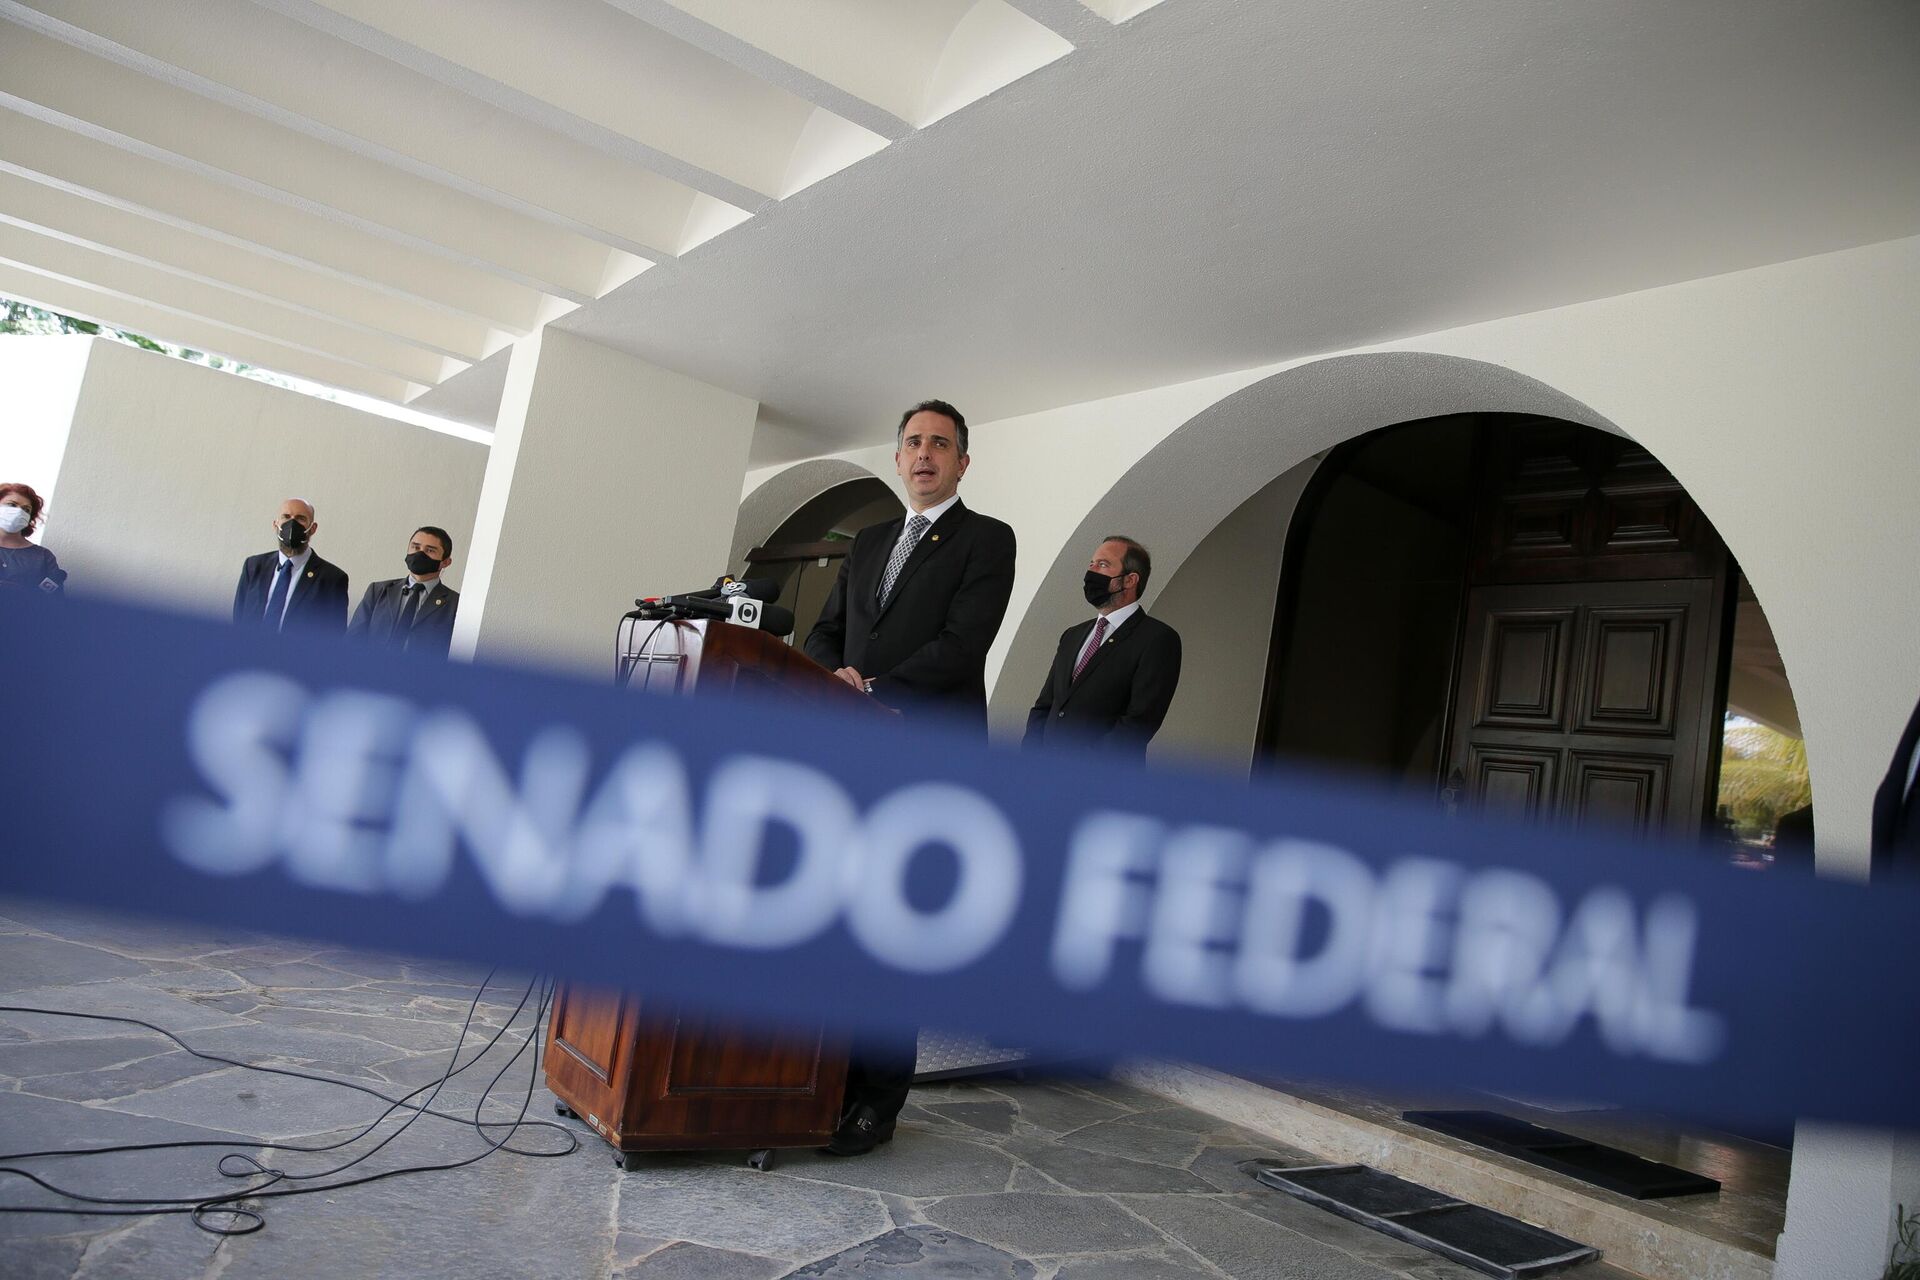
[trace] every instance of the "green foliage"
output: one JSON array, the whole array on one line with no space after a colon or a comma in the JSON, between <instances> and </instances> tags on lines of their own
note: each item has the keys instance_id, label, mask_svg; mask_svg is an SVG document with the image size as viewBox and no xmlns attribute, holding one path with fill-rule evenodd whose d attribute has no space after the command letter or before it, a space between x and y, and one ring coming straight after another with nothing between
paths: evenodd
<instances>
[{"instance_id":1,"label":"green foliage","mask_svg":"<svg viewBox=\"0 0 1920 1280\"><path fill-rule=\"evenodd\" d=\"M1890 1253L1889 1263L1882 1280L1920 1280L1920 1209L1910 1216L1905 1213L1904 1205L1899 1205L1896 1214L1896 1242Z\"/></svg>"},{"instance_id":2,"label":"green foliage","mask_svg":"<svg viewBox=\"0 0 1920 1280\"><path fill-rule=\"evenodd\" d=\"M1736 716L1730 717L1724 732L1719 801L1743 835L1757 836L1773 830L1780 817L1812 802L1804 741L1781 734L1765 726Z\"/></svg>"}]
</instances>

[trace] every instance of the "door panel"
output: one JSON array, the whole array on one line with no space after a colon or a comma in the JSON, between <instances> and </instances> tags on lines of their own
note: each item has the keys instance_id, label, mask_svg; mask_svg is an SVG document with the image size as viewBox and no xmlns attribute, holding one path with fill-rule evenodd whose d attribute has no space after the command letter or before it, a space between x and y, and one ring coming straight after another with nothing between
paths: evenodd
<instances>
[{"instance_id":1,"label":"door panel","mask_svg":"<svg viewBox=\"0 0 1920 1280\"><path fill-rule=\"evenodd\" d=\"M1525 820L1535 820L1553 812L1561 753L1556 751L1474 746L1469 749L1468 788L1472 808L1477 812L1491 812Z\"/></svg>"},{"instance_id":2,"label":"door panel","mask_svg":"<svg viewBox=\"0 0 1920 1280\"><path fill-rule=\"evenodd\" d=\"M1671 760L1661 755L1632 755L1577 750L1570 753L1566 794L1562 809L1571 825L1625 828L1643 834L1661 829L1667 807Z\"/></svg>"},{"instance_id":3,"label":"door panel","mask_svg":"<svg viewBox=\"0 0 1920 1280\"><path fill-rule=\"evenodd\" d=\"M1497 609L1488 612L1481 661L1481 696L1477 701L1476 725L1555 730L1564 724L1565 691L1574 619L1573 610Z\"/></svg>"},{"instance_id":4,"label":"door panel","mask_svg":"<svg viewBox=\"0 0 1920 1280\"><path fill-rule=\"evenodd\" d=\"M1682 834L1697 832L1704 817L1711 767L1722 596L1714 580L1684 579L1635 582L1486 585L1469 590L1457 705L1475 710L1456 720L1449 757L1464 778L1470 807L1572 825Z\"/></svg>"},{"instance_id":5,"label":"door panel","mask_svg":"<svg viewBox=\"0 0 1920 1280\"><path fill-rule=\"evenodd\" d=\"M1587 611L1585 639L1592 675L1579 724L1581 731L1600 733L1642 733L1671 738L1677 731L1677 694L1688 621L1685 607L1670 606L1651 608L1595 608Z\"/></svg>"}]
</instances>

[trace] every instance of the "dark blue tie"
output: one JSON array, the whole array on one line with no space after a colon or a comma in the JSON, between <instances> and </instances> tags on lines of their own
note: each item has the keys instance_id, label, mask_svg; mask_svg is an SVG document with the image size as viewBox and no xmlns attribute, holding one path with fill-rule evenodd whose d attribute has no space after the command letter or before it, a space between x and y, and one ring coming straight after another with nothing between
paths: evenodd
<instances>
[{"instance_id":1,"label":"dark blue tie","mask_svg":"<svg viewBox=\"0 0 1920 1280\"><path fill-rule=\"evenodd\" d=\"M292 575L292 561L281 559L269 595L263 622L272 630L279 631L282 626L284 609L289 592Z\"/></svg>"}]
</instances>

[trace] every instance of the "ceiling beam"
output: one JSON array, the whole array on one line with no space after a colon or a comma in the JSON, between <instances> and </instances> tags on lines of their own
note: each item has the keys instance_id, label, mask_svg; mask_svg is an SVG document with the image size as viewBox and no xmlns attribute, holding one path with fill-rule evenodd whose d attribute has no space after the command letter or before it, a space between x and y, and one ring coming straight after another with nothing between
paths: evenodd
<instances>
[{"instance_id":1,"label":"ceiling beam","mask_svg":"<svg viewBox=\"0 0 1920 1280\"><path fill-rule=\"evenodd\" d=\"M551 299L536 291L411 250L390 241L180 171L169 165L17 113L0 109L0 170L243 250L254 252L385 295L401 305L442 312L460 322L476 321L514 338L549 318Z\"/></svg>"},{"instance_id":2,"label":"ceiling beam","mask_svg":"<svg viewBox=\"0 0 1920 1280\"><path fill-rule=\"evenodd\" d=\"M17 26L5 26L0 45L0 99L13 109L196 173L425 249L577 303L602 293L610 250L216 104Z\"/></svg>"},{"instance_id":3,"label":"ceiling beam","mask_svg":"<svg viewBox=\"0 0 1920 1280\"><path fill-rule=\"evenodd\" d=\"M388 337L344 325L332 319L298 312L266 297L239 293L224 286L43 233L14 222L0 221L0 258L57 279L213 323L293 349L391 375L416 384L433 385L468 365Z\"/></svg>"},{"instance_id":4,"label":"ceiling beam","mask_svg":"<svg viewBox=\"0 0 1920 1280\"><path fill-rule=\"evenodd\" d=\"M272 371L404 405L421 388L402 379L285 346L219 324L116 295L0 260L0 293L40 308Z\"/></svg>"},{"instance_id":5,"label":"ceiling beam","mask_svg":"<svg viewBox=\"0 0 1920 1280\"><path fill-rule=\"evenodd\" d=\"M1096 44L1112 36L1115 26L1079 0L1005 0L1008 5L1049 29L1081 49Z\"/></svg>"},{"instance_id":6,"label":"ceiling beam","mask_svg":"<svg viewBox=\"0 0 1920 1280\"><path fill-rule=\"evenodd\" d=\"M544 100L339 13L313 0L254 0L261 5L312 28L387 59L442 84L589 147L636 164L751 213L771 204L771 197L748 186L560 108Z\"/></svg>"},{"instance_id":7,"label":"ceiling beam","mask_svg":"<svg viewBox=\"0 0 1920 1280\"><path fill-rule=\"evenodd\" d=\"M452 359L473 362L510 341L509 336L484 323L372 290L352 281L208 237L0 168L0 219L254 296L279 300L294 309L401 340Z\"/></svg>"},{"instance_id":8,"label":"ceiling beam","mask_svg":"<svg viewBox=\"0 0 1920 1280\"><path fill-rule=\"evenodd\" d=\"M859 126L892 142L913 133L914 126L891 112L826 81L744 39L716 27L664 0L603 0L610 5L651 26Z\"/></svg>"},{"instance_id":9,"label":"ceiling beam","mask_svg":"<svg viewBox=\"0 0 1920 1280\"><path fill-rule=\"evenodd\" d=\"M222 38L214 42L160 6L83 7L70 0L0 0L0 16L85 52L248 115L563 231L648 259L672 256L695 192L661 176L580 146L473 100L450 101L443 88L396 65L240 0L200 0L197 19L218 24ZM90 19L92 27L65 20L61 14Z\"/></svg>"}]
</instances>

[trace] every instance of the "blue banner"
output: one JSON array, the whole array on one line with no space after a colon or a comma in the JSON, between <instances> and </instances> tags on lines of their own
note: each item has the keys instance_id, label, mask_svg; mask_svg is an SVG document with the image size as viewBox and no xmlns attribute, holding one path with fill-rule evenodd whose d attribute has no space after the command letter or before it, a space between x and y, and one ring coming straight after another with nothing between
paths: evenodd
<instances>
[{"instance_id":1,"label":"blue banner","mask_svg":"<svg viewBox=\"0 0 1920 1280\"><path fill-rule=\"evenodd\" d=\"M0 604L12 763L0 776L7 843L0 892L540 970L775 1022L824 1018L849 1028L937 1025L1077 1054L1169 1056L1251 1075L1598 1098L1711 1120L1777 1124L1799 1117L1920 1127L1920 1005L1911 992L1920 889L1908 881L1865 887L1729 868L1701 850L1442 818L1428 808L1311 773L1239 781L1068 752L1021 756L947 730L719 697L678 699L500 667L426 664L300 636L275 638L166 614L94 603Z\"/></svg>"}]
</instances>

